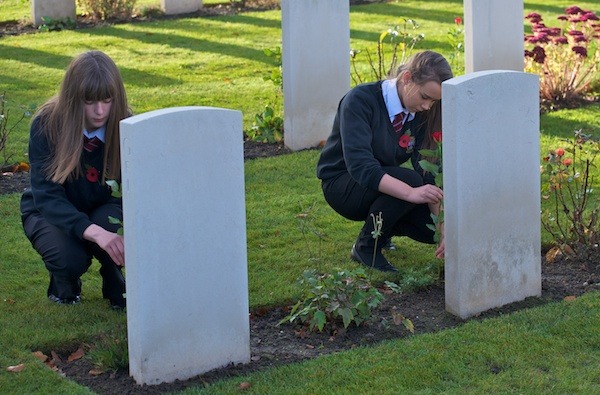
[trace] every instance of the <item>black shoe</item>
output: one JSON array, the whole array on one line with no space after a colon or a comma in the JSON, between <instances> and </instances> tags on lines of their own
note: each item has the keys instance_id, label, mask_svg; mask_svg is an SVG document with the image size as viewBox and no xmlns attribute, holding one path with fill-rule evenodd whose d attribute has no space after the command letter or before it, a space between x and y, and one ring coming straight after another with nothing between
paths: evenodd
<instances>
[{"instance_id":1,"label":"black shoe","mask_svg":"<svg viewBox=\"0 0 600 395\"><path fill-rule=\"evenodd\" d=\"M126 301L123 297L123 299L117 300L111 300L110 303L111 309L116 311L120 311L125 310L126 306Z\"/></svg>"},{"instance_id":2,"label":"black shoe","mask_svg":"<svg viewBox=\"0 0 600 395\"><path fill-rule=\"evenodd\" d=\"M384 240L382 240L381 249L392 251L394 251L397 249L391 238Z\"/></svg>"},{"instance_id":3,"label":"black shoe","mask_svg":"<svg viewBox=\"0 0 600 395\"><path fill-rule=\"evenodd\" d=\"M48 297L49 300L57 304L70 305L78 304L82 301L81 300L80 296L78 295L73 298L60 298L52 294L51 293Z\"/></svg>"},{"instance_id":4,"label":"black shoe","mask_svg":"<svg viewBox=\"0 0 600 395\"><path fill-rule=\"evenodd\" d=\"M375 256L375 260L373 263L373 252L368 253L361 251L355 247L357 245L353 245L350 256L351 259L368 267L372 267L377 270L384 272L398 272L397 268L390 264L380 251Z\"/></svg>"}]
</instances>

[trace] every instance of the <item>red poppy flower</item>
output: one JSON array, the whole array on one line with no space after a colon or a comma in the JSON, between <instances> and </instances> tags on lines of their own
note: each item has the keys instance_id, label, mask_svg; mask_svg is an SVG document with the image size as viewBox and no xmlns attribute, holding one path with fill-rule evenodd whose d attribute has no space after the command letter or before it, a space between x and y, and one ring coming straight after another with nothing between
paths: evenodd
<instances>
[{"instance_id":1,"label":"red poppy flower","mask_svg":"<svg viewBox=\"0 0 600 395\"><path fill-rule=\"evenodd\" d=\"M432 133L432 139L436 142L441 142L442 140L442 131L437 131Z\"/></svg>"},{"instance_id":2,"label":"red poppy flower","mask_svg":"<svg viewBox=\"0 0 600 395\"><path fill-rule=\"evenodd\" d=\"M411 137L407 134L405 134L401 136L399 140L399 146L403 148L408 148L411 141Z\"/></svg>"},{"instance_id":3,"label":"red poppy flower","mask_svg":"<svg viewBox=\"0 0 600 395\"><path fill-rule=\"evenodd\" d=\"M572 165L573 161L571 158L565 158L562 163L563 163L564 166L568 166Z\"/></svg>"},{"instance_id":4,"label":"red poppy flower","mask_svg":"<svg viewBox=\"0 0 600 395\"><path fill-rule=\"evenodd\" d=\"M99 178L99 174L98 170L93 167L89 167L91 168L88 168L86 174L86 178L89 182L93 183L97 182Z\"/></svg>"},{"instance_id":5,"label":"red poppy flower","mask_svg":"<svg viewBox=\"0 0 600 395\"><path fill-rule=\"evenodd\" d=\"M555 151L556 155L561 156L563 156L565 152L566 151L562 148L557 148Z\"/></svg>"},{"instance_id":6,"label":"red poppy flower","mask_svg":"<svg viewBox=\"0 0 600 395\"><path fill-rule=\"evenodd\" d=\"M462 24L462 18L460 17L455 17L454 20L455 24L460 25Z\"/></svg>"}]
</instances>

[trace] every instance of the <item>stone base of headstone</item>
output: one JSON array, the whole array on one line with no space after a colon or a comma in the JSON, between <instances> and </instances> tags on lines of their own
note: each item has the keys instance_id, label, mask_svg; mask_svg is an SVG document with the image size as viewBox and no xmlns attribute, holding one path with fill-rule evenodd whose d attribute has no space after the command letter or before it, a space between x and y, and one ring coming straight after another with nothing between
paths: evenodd
<instances>
[{"instance_id":1,"label":"stone base of headstone","mask_svg":"<svg viewBox=\"0 0 600 395\"><path fill-rule=\"evenodd\" d=\"M37 26L43 24L42 17L49 17L53 19L65 19L69 18L75 21L76 19L76 0L31 0L31 9L32 21Z\"/></svg>"},{"instance_id":2,"label":"stone base of headstone","mask_svg":"<svg viewBox=\"0 0 600 395\"><path fill-rule=\"evenodd\" d=\"M537 75L507 71L482 71L451 79L442 84L444 196L445 218L445 287L446 309L453 314L465 318L487 310L541 294L540 146L539 123L539 82Z\"/></svg>"},{"instance_id":3,"label":"stone base of headstone","mask_svg":"<svg viewBox=\"0 0 600 395\"><path fill-rule=\"evenodd\" d=\"M242 116L239 111L204 107L181 107L153 111L121 121L122 184L125 240L125 257L127 264L127 318L130 373L137 383L151 385L185 379L231 363L245 363L250 361L249 324Z\"/></svg>"},{"instance_id":4,"label":"stone base of headstone","mask_svg":"<svg viewBox=\"0 0 600 395\"><path fill-rule=\"evenodd\" d=\"M161 0L161 8L166 15L172 15L179 14L192 13L198 11L202 6L202 0Z\"/></svg>"}]
</instances>

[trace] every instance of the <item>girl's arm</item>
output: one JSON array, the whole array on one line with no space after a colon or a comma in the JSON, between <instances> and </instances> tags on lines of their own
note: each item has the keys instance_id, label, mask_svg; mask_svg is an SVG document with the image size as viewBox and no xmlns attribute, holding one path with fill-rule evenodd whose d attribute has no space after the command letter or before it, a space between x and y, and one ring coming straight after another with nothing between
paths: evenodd
<instances>
[{"instance_id":1,"label":"girl's arm","mask_svg":"<svg viewBox=\"0 0 600 395\"><path fill-rule=\"evenodd\" d=\"M427 184L414 188L404 182L393 177L385 173L379 184L379 191L402 200L417 204L425 204L425 203L438 205L443 198L443 191L435 185Z\"/></svg>"}]
</instances>

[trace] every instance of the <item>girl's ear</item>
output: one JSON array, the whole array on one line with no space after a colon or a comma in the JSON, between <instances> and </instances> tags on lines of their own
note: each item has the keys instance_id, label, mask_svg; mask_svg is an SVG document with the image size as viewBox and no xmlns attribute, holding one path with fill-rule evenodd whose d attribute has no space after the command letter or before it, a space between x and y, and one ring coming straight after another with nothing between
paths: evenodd
<instances>
[{"instance_id":1,"label":"girl's ear","mask_svg":"<svg viewBox=\"0 0 600 395\"><path fill-rule=\"evenodd\" d=\"M412 75L410 71L406 71L401 75L401 79L404 84L406 84L410 82L412 78Z\"/></svg>"}]
</instances>

